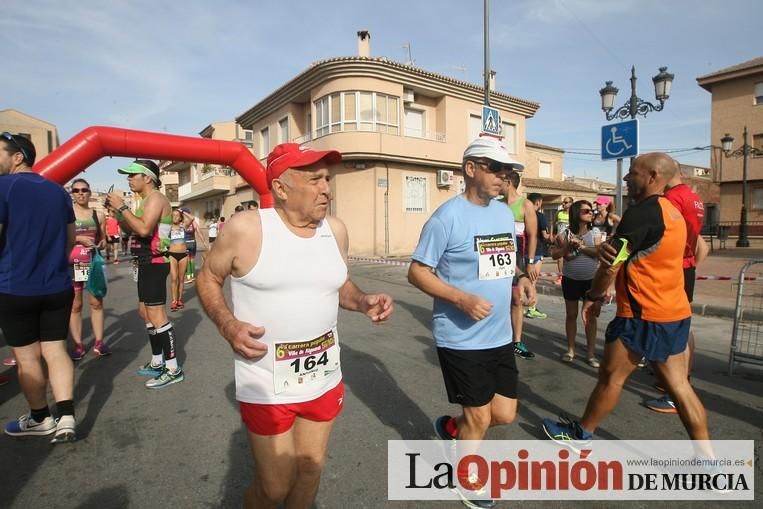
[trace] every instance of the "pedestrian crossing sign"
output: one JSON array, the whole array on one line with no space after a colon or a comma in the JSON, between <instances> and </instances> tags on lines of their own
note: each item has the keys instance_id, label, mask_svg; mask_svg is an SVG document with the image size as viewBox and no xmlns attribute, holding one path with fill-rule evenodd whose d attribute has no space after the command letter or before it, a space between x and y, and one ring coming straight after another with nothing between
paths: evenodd
<instances>
[{"instance_id":1,"label":"pedestrian crossing sign","mask_svg":"<svg viewBox=\"0 0 763 509\"><path fill-rule=\"evenodd\" d=\"M499 111L495 108L483 104L482 115L482 133L498 136L501 135L502 127L502 123Z\"/></svg>"}]
</instances>

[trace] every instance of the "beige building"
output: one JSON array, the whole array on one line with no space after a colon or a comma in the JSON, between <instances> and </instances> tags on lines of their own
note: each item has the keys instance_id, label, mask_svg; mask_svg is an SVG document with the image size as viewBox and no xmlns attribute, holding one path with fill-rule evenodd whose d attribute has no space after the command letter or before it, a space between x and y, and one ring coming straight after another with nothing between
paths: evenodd
<instances>
[{"instance_id":1,"label":"beige building","mask_svg":"<svg viewBox=\"0 0 763 509\"><path fill-rule=\"evenodd\" d=\"M35 147L37 156L35 161L39 161L60 146L59 137L56 126L51 123L38 119L27 114L14 109L5 109L0 111L0 132L9 132L15 135L19 135L24 136L31 140Z\"/></svg>"},{"instance_id":2,"label":"beige building","mask_svg":"<svg viewBox=\"0 0 763 509\"><path fill-rule=\"evenodd\" d=\"M343 162L331 168L333 201L329 212L346 222L351 238L350 252L354 255L377 256L402 256L412 254L424 223L438 206L463 190L461 159L465 146L480 134L483 97L482 87L387 59L370 57L370 34L359 32L357 57L334 58L318 62L279 88L231 122L213 123L201 132L203 137L242 141L264 164L268 153L280 142L303 143L317 149L333 149L343 153ZM562 180L563 150L526 141L526 122L540 107L539 103L493 91L490 104L500 111L504 140L510 152L525 165L523 191L544 193L547 206L552 208L567 194L593 199L596 195L589 189L575 187L574 193ZM235 206L258 198L251 188L228 167L177 162L166 166L166 170L179 172L178 197L197 217L217 213L228 218Z\"/></svg>"},{"instance_id":3,"label":"beige building","mask_svg":"<svg viewBox=\"0 0 763 509\"><path fill-rule=\"evenodd\" d=\"M720 221L731 226L732 235L736 234L742 200L743 161L741 157L726 157L720 149L720 139L727 133L734 137L733 149L739 149L743 143L743 130L746 125L748 132L748 144L763 152L763 56L698 78L697 83L712 94L711 133L710 143L713 147L711 165L720 185ZM747 161L748 202L749 206L748 214L749 234L763 235L763 157L750 155Z\"/></svg>"},{"instance_id":4,"label":"beige building","mask_svg":"<svg viewBox=\"0 0 763 509\"><path fill-rule=\"evenodd\" d=\"M245 204L256 199L257 195L247 183L231 168L227 166L177 161L161 161L162 183L172 182L171 175L175 175L176 195L177 204L189 208L192 214L198 218L203 228L206 219L214 217L230 217L237 205ZM252 147L252 132L242 128L233 121L211 123L200 132L200 136L211 139L230 140L241 142L248 147Z\"/></svg>"}]
</instances>

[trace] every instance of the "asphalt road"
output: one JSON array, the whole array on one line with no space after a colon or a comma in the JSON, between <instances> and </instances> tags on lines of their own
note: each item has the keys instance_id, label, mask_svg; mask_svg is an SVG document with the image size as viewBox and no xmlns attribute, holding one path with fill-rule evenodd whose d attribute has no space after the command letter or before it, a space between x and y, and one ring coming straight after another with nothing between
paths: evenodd
<instances>
[{"instance_id":1,"label":"asphalt road","mask_svg":"<svg viewBox=\"0 0 763 509\"><path fill-rule=\"evenodd\" d=\"M90 353L77 365L75 394L79 441L54 447L41 438L14 439L0 435L0 508L106 508L171 506L181 508L241 507L243 491L250 481L252 465L247 441L234 401L232 354L201 310L192 285L187 292L185 310L171 315L177 329L179 356L186 371L186 381L162 390L148 391L134 370L151 355L144 329L134 309L136 295L128 263L111 268L111 284L106 303L106 337L115 354L99 359ZM317 508L366 508L461 507L458 502L391 502L387 500L387 439L432 439L431 418L455 410L448 404L428 326L432 300L407 284L403 267L356 263L350 270L361 289L389 292L396 300L396 312L390 323L374 327L360 314L341 312L339 330L346 387L345 409L337 421L331 440L329 457L316 504ZM538 354L535 360L520 361L520 406L518 422L491 430L488 439L543 439L540 420L564 412L579 417L597 374L580 359L568 366L557 360L563 349L563 303L559 297L541 296L540 306L550 317L526 322L526 344ZM763 420L763 369L740 365L732 379L725 374L732 323L724 318L694 317L698 345L693 383L708 410L713 439L756 439L756 499L763 495L760 455ZM677 416L655 414L639 404L653 395L654 376L641 369L627 384L619 405L596 435L608 439L685 439L685 434ZM718 507L716 502L511 502L502 507L512 507ZM0 422L6 422L28 411L15 377L15 367L0 372L12 376L12 383L0 388ZM612 306L605 308L600 323L601 332L615 311ZM754 507L754 503L723 502L722 507ZM0 355L8 355L8 347L1 347Z\"/></svg>"}]
</instances>

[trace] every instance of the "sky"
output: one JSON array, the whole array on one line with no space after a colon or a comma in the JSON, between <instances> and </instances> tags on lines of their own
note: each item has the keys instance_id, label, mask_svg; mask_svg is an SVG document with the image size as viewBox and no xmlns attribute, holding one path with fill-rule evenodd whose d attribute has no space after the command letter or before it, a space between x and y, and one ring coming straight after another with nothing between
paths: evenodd
<instances>
[{"instance_id":1,"label":"sky","mask_svg":"<svg viewBox=\"0 0 763 509\"><path fill-rule=\"evenodd\" d=\"M5 0L0 19L0 59L4 64L0 109L13 108L57 125L62 143L90 125L105 125L194 136L211 122L232 120L319 59L357 55L357 30L371 31L371 56L408 61L408 44L416 67L478 84L483 84L483 0L322 0L241 1L153 0L109 1ZM663 110L640 119L640 151L667 150L682 163L709 166L709 151L692 149L719 142L710 138L710 94L696 84L696 77L763 55L763 1L754 0L490 0L490 63L496 72L498 91L541 103L541 108L527 123L527 140L565 149L564 174L614 181L615 162L600 161L600 131L607 122L600 108L599 89L610 79L620 90L615 107L624 104L630 95L630 67L636 67L638 97L655 103L652 78L663 65L675 76L672 93ZM125 159L103 159L87 169L86 176L97 190L124 179L113 172Z\"/></svg>"}]
</instances>

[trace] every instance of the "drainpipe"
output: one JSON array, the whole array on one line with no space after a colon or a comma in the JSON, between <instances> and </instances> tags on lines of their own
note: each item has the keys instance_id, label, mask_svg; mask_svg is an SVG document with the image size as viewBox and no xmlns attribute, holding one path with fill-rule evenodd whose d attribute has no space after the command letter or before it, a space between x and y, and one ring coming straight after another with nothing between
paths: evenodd
<instances>
[{"instance_id":1,"label":"drainpipe","mask_svg":"<svg viewBox=\"0 0 763 509\"><path fill-rule=\"evenodd\" d=\"M389 189L390 185L389 174L389 167L387 162L384 162L386 170L386 183L384 195L384 256L385 258L389 257Z\"/></svg>"}]
</instances>

